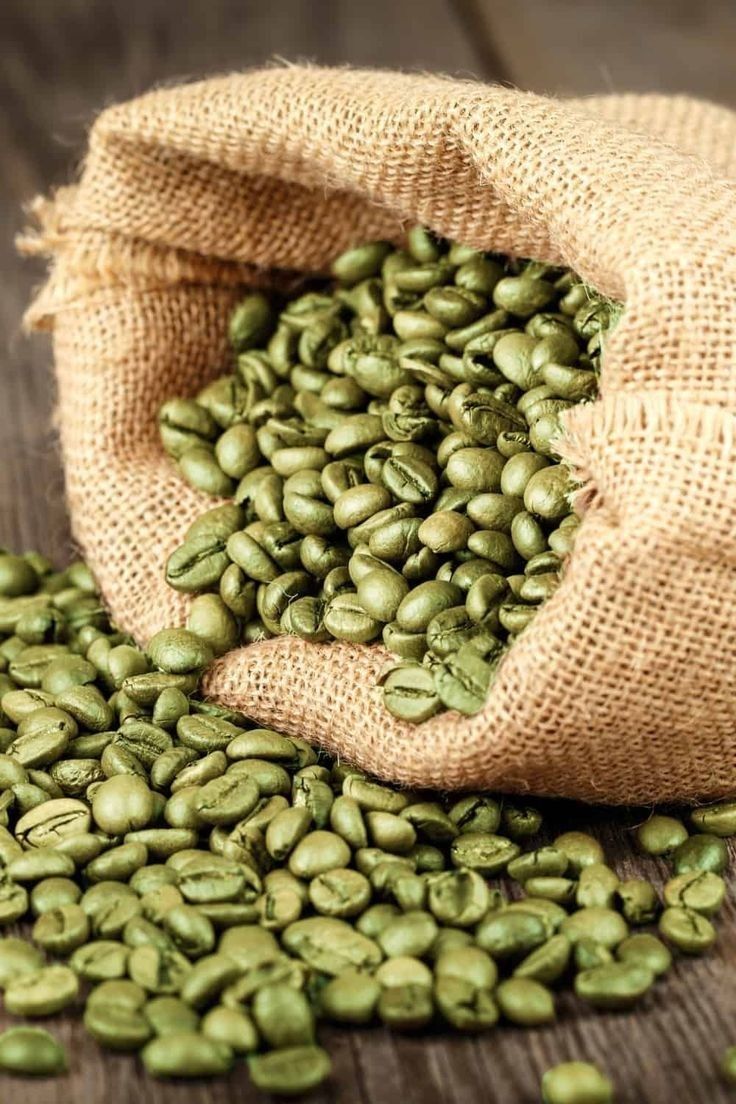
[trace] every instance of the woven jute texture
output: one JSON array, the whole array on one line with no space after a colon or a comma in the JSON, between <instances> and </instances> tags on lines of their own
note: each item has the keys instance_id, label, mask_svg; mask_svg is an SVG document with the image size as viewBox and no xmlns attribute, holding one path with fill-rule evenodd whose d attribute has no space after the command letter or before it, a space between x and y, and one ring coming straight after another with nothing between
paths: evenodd
<instances>
[{"instance_id":1,"label":"woven jute texture","mask_svg":"<svg viewBox=\"0 0 736 1104\"><path fill-rule=\"evenodd\" d=\"M439 77L298 67L277 67L159 91L105 111L94 125L80 182L37 206L42 229L24 245L54 254L50 277L29 313L32 324L53 328L61 438L74 531L119 625L143 642L160 626L185 621L187 602L164 584L164 563L194 517L212 503L186 487L157 443L156 411L163 399L195 391L229 364L224 337L228 312L245 285L284 285L301 273L324 272L332 255L362 238L400 239L415 221L468 244L569 265L601 292L626 303L622 320L606 347L600 400L568 415L566 453L585 483L585 517L561 587L506 657L484 712L468 720L450 712L412 728L386 714L374 683L388 656L379 646L310 645L284 638L236 651L218 662L206 677L206 693L264 724L304 736L390 780L446 788L485 787L614 803L707 798L736 789L736 195L736 117L724 109L683 98L629 96L562 102L507 89Z\"/></svg>"}]
</instances>

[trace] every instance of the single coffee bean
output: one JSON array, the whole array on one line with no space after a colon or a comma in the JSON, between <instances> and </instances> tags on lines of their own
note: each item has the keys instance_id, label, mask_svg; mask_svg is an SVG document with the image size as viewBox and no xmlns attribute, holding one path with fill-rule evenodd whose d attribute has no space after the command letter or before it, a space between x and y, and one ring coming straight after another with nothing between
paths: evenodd
<instances>
[{"instance_id":1,"label":"single coffee bean","mask_svg":"<svg viewBox=\"0 0 736 1104\"><path fill-rule=\"evenodd\" d=\"M140 989L140 1002L133 1005L123 1001L120 996L109 991L106 996L95 996L102 990L104 985L125 985L125 982L107 982L99 986L88 1000L84 1015L84 1027L95 1040L108 1049L121 1051L138 1050L146 1044L151 1037L152 1031L141 1007L145 998L145 993Z\"/></svg>"},{"instance_id":2,"label":"single coffee bean","mask_svg":"<svg viewBox=\"0 0 736 1104\"><path fill-rule=\"evenodd\" d=\"M554 1001L551 992L537 980L515 976L504 981L497 987L494 995L503 1016L511 1022L524 1026L536 1026L554 1021L555 1015Z\"/></svg>"},{"instance_id":3,"label":"single coffee bean","mask_svg":"<svg viewBox=\"0 0 736 1104\"><path fill-rule=\"evenodd\" d=\"M124 944L110 940L98 940L76 948L69 960L69 965L79 977L92 981L110 980L125 977L129 954L129 950Z\"/></svg>"},{"instance_id":4,"label":"single coffee bean","mask_svg":"<svg viewBox=\"0 0 736 1104\"><path fill-rule=\"evenodd\" d=\"M434 683L438 696L444 705L467 715L472 715L483 708L493 673L493 666L482 658L471 643L462 646L458 651L445 657L434 670ZM495 659L500 659L501 645L494 643Z\"/></svg>"},{"instance_id":5,"label":"single coffee bean","mask_svg":"<svg viewBox=\"0 0 736 1104\"><path fill-rule=\"evenodd\" d=\"M612 1082L592 1064L578 1061L571 1061L556 1066L546 1072L542 1079L542 1099L545 1104L613 1104L614 1092Z\"/></svg>"},{"instance_id":6,"label":"single coffee bean","mask_svg":"<svg viewBox=\"0 0 736 1104\"><path fill-rule=\"evenodd\" d=\"M141 1057L146 1070L151 1076L159 1078L179 1077L190 1078L219 1076L228 1072L232 1064L232 1050L227 1045L193 1031L168 1034L154 1039L145 1046L141 1053Z\"/></svg>"},{"instance_id":7,"label":"single coffee bean","mask_svg":"<svg viewBox=\"0 0 736 1104\"><path fill-rule=\"evenodd\" d=\"M672 863L675 873L679 875L695 871L708 871L718 874L722 874L728 866L728 849L723 839L717 836L707 833L692 835L677 846L672 854Z\"/></svg>"},{"instance_id":8,"label":"single coffee bean","mask_svg":"<svg viewBox=\"0 0 736 1104\"><path fill-rule=\"evenodd\" d=\"M428 906L430 911L440 923L461 927L469 927L479 922L487 911L490 903L490 896L487 884L482 875L475 870L462 868L456 871L449 871L429 877Z\"/></svg>"},{"instance_id":9,"label":"single coffee bean","mask_svg":"<svg viewBox=\"0 0 736 1104\"><path fill-rule=\"evenodd\" d=\"M104 831L112 835L123 835L129 831L143 828L151 821L154 811L154 798L146 782L141 778L130 775L116 775L106 781L96 790L92 804L92 814L97 825Z\"/></svg>"},{"instance_id":10,"label":"single coffee bean","mask_svg":"<svg viewBox=\"0 0 736 1104\"><path fill-rule=\"evenodd\" d=\"M721 1062L721 1072L724 1079L729 1085L736 1085L736 1046L731 1046L726 1049Z\"/></svg>"},{"instance_id":11,"label":"single coffee bean","mask_svg":"<svg viewBox=\"0 0 736 1104\"><path fill-rule=\"evenodd\" d=\"M331 1062L326 1052L318 1046L308 1045L275 1050L263 1055L251 1055L248 1059L248 1071L253 1084L262 1091L283 1095L299 1095L315 1088L327 1078L331 1071Z\"/></svg>"},{"instance_id":12,"label":"single coffee bean","mask_svg":"<svg viewBox=\"0 0 736 1104\"><path fill-rule=\"evenodd\" d=\"M686 827L676 818L656 814L651 817L638 828L636 835L638 845L645 853L658 856L671 854L689 837Z\"/></svg>"},{"instance_id":13,"label":"single coffee bean","mask_svg":"<svg viewBox=\"0 0 736 1104\"><path fill-rule=\"evenodd\" d=\"M350 927L345 921L329 917L315 917L297 921L288 927L282 935L284 949L300 958L310 967L332 976L338 975L346 968L365 968L377 966L383 957L382 952L377 943Z\"/></svg>"},{"instance_id":14,"label":"single coffee bean","mask_svg":"<svg viewBox=\"0 0 736 1104\"><path fill-rule=\"evenodd\" d=\"M4 996L6 1010L12 1014L30 1017L40 1017L52 1015L62 1010L74 1001L78 995L79 985L75 973L64 965L52 965L43 967L32 973L14 977L6 986Z\"/></svg>"},{"instance_id":15,"label":"single coffee bean","mask_svg":"<svg viewBox=\"0 0 736 1104\"><path fill-rule=\"evenodd\" d=\"M67 877L73 875L75 871L75 865L71 858L52 847L44 846L27 852L12 861L7 867L7 872L10 878L17 882L35 882L50 877Z\"/></svg>"},{"instance_id":16,"label":"single coffee bean","mask_svg":"<svg viewBox=\"0 0 736 1104\"><path fill-rule=\"evenodd\" d=\"M227 956L220 953L213 953L200 958L192 967L184 972L179 990L182 1001L197 1009L212 1003L222 992L228 986L238 978L240 971L238 964Z\"/></svg>"},{"instance_id":17,"label":"single coffee bean","mask_svg":"<svg viewBox=\"0 0 736 1104\"><path fill-rule=\"evenodd\" d=\"M435 687L435 681L431 671L419 664L410 664L406 663L389 670L383 682L384 704L395 717L415 723L427 719L437 712L440 705L440 700Z\"/></svg>"},{"instance_id":18,"label":"single coffee bean","mask_svg":"<svg viewBox=\"0 0 736 1104\"><path fill-rule=\"evenodd\" d=\"M625 919L631 924L639 925L653 922L660 908L659 899L653 885L641 879L631 879L618 884L617 895L621 903L621 909Z\"/></svg>"},{"instance_id":19,"label":"single coffee bean","mask_svg":"<svg viewBox=\"0 0 736 1104\"><path fill-rule=\"evenodd\" d=\"M11 936L0 939L0 988L5 988L14 978L37 972L43 966L43 957L36 949L24 940Z\"/></svg>"},{"instance_id":20,"label":"single coffee bean","mask_svg":"<svg viewBox=\"0 0 736 1104\"><path fill-rule=\"evenodd\" d=\"M552 936L535 949L530 952L513 971L513 976L517 978L527 978L541 983L545 985L550 985L557 981L565 972L569 964L571 953L571 944L567 936L560 934Z\"/></svg>"},{"instance_id":21,"label":"single coffee bean","mask_svg":"<svg viewBox=\"0 0 736 1104\"><path fill-rule=\"evenodd\" d=\"M655 936L648 933L638 933L627 938L619 945L616 951L617 958L624 962L635 963L647 967L656 977L666 973L672 963L672 955L666 946Z\"/></svg>"},{"instance_id":22,"label":"single coffee bean","mask_svg":"<svg viewBox=\"0 0 736 1104\"><path fill-rule=\"evenodd\" d=\"M89 809L84 802L66 798L59 798L54 800L49 800L24 815L17 821L15 831L16 838L27 847L36 847L53 846L63 837L88 831L91 821Z\"/></svg>"},{"instance_id":23,"label":"single coffee bean","mask_svg":"<svg viewBox=\"0 0 736 1104\"><path fill-rule=\"evenodd\" d=\"M86 942L90 933L90 922L82 907L74 902L56 906L41 914L34 925L32 932L32 937L35 943L52 955L68 955Z\"/></svg>"},{"instance_id":24,"label":"single coffee bean","mask_svg":"<svg viewBox=\"0 0 736 1104\"><path fill-rule=\"evenodd\" d=\"M715 942L716 934L713 925L705 916L688 907L676 906L665 908L660 917L658 927L659 933L667 943L686 954L695 955L704 953Z\"/></svg>"},{"instance_id":25,"label":"single coffee bean","mask_svg":"<svg viewBox=\"0 0 736 1104\"><path fill-rule=\"evenodd\" d=\"M690 820L698 832L714 835L720 837L728 837L736 835L736 801L725 801L693 810L690 815Z\"/></svg>"},{"instance_id":26,"label":"single coffee bean","mask_svg":"<svg viewBox=\"0 0 736 1104\"><path fill-rule=\"evenodd\" d=\"M18 1026L7 1030L0 1034L0 1069L8 1073L30 1076L56 1076L66 1072L68 1065L66 1053L63 1046L47 1030L32 1027Z\"/></svg>"},{"instance_id":27,"label":"single coffee bean","mask_svg":"<svg viewBox=\"0 0 736 1104\"><path fill-rule=\"evenodd\" d=\"M178 994L187 976L192 968L188 960L176 950L150 944L141 944L133 948L130 952L127 965L129 977L148 992L163 995L171 995Z\"/></svg>"},{"instance_id":28,"label":"single coffee bean","mask_svg":"<svg viewBox=\"0 0 736 1104\"><path fill-rule=\"evenodd\" d=\"M720 876L708 871L695 871L678 875L664 885L664 898L666 906L691 909L708 917L715 915L720 909L725 899L725 882Z\"/></svg>"},{"instance_id":29,"label":"single coffee bean","mask_svg":"<svg viewBox=\"0 0 736 1104\"><path fill-rule=\"evenodd\" d=\"M203 1018L201 1024L201 1031L207 1038L227 1046L236 1054L246 1054L254 1052L258 1046L258 1036L256 1028L250 1016L245 1011L228 1008L220 1005L211 1009Z\"/></svg>"},{"instance_id":30,"label":"single coffee bean","mask_svg":"<svg viewBox=\"0 0 736 1104\"><path fill-rule=\"evenodd\" d=\"M492 875L501 872L519 854L520 848L512 841L504 837L482 832L464 832L452 842L450 853L452 864L457 867L466 867L485 875Z\"/></svg>"},{"instance_id":31,"label":"single coffee bean","mask_svg":"<svg viewBox=\"0 0 736 1104\"><path fill-rule=\"evenodd\" d=\"M567 856L569 867L578 874L585 868L596 863L602 863L606 860L603 850L599 843L591 836L585 833L575 831L571 831L558 836L553 842L553 846Z\"/></svg>"},{"instance_id":32,"label":"single coffee bean","mask_svg":"<svg viewBox=\"0 0 736 1104\"><path fill-rule=\"evenodd\" d=\"M144 1006L142 1010L146 1020L152 1032L157 1036L161 1037L196 1031L200 1022L198 1013L178 997L164 995L146 1001L146 992L139 986L135 988L143 994Z\"/></svg>"},{"instance_id":33,"label":"single coffee bean","mask_svg":"<svg viewBox=\"0 0 736 1104\"><path fill-rule=\"evenodd\" d=\"M582 999L598 1008L609 1009L622 1009L631 1007L646 994L653 984L654 975L650 969L638 963L623 961L591 968L578 973L575 979L575 992Z\"/></svg>"},{"instance_id":34,"label":"single coffee bean","mask_svg":"<svg viewBox=\"0 0 736 1104\"><path fill-rule=\"evenodd\" d=\"M519 958L544 943L548 936L545 922L530 911L511 911L492 912L486 915L476 929L476 942L481 949L485 950L495 959Z\"/></svg>"}]
</instances>

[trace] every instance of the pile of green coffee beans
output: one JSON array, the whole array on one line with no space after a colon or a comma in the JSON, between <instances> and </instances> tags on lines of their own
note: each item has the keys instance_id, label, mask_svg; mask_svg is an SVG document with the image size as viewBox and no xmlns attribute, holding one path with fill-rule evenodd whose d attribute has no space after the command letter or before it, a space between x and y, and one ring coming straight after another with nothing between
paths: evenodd
<instances>
[{"instance_id":1,"label":"pile of green coffee beans","mask_svg":"<svg viewBox=\"0 0 736 1104\"><path fill-rule=\"evenodd\" d=\"M231 510L195 523L168 562L167 581L181 592L206 592L209 605L218 609L228 647L287 632L311 641L383 642L402 661L383 676L385 706L399 718L418 723L446 707L471 714L480 710L503 652L555 590L578 523L570 505L571 480L555 451L561 412L596 395L602 342L618 311L568 271L535 262L517 262L441 240L416 227L399 250L383 242L369 242L343 253L333 264L334 286L300 295L276 311L262 294L249 294L236 309L229 324L236 369L205 387L195 398L173 398L160 408L160 438L185 479L200 491L234 500Z\"/></svg>"},{"instance_id":2,"label":"pile of green coffee beans","mask_svg":"<svg viewBox=\"0 0 736 1104\"><path fill-rule=\"evenodd\" d=\"M535 808L483 794L445 796L391 788L346 765L325 760L303 740L248 725L246 717L195 697L201 669L214 657L220 621L193 610L189 629L163 629L142 650L111 627L89 571L81 562L55 573L41 555L0 555L0 925L31 919L30 942L13 936L0 940L0 981L6 1012L25 1017L49 1016L84 1001L84 1025L105 1048L139 1052L150 1075L188 1077L224 1074L243 1056L255 1086L281 1094L304 1092L328 1076L331 1061L315 1040L318 1021L358 1025L380 1022L397 1031L416 1031L436 1022L465 1033L493 1029L500 1019L529 1028L555 1020L556 990L567 984L594 1009L627 1009L646 997L677 954L702 954L717 938L713 922L724 898L725 837L736 833L736 800L695 810L690 822L655 814L637 832L642 851L669 859L674 870L661 895L648 881L619 879L596 839L573 830L541 846L542 817ZM67 1057L52 1036L24 1026L0 1036L0 1069L30 1073L63 1072ZM589 1104L613 1099L608 1079L585 1063L566 1063L544 1077L547 1104Z\"/></svg>"}]
</instances>

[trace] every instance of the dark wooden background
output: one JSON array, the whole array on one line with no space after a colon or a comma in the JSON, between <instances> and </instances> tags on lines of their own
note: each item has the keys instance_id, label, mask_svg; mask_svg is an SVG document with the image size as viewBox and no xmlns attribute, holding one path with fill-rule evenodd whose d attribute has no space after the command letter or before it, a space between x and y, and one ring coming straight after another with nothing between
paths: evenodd
<instances>
[{"instance_id":1,"label":"dark wooden background","mask_svg":"<svg viewBox=\"0 0 736 1104\"><path fill-rule=\"evenodd\" d=\"M47 341L21 335L20 318L42 268L16 257L12 239L23 223L22 204L74 173L92 116L105 104L140 93L152 85L241 68L274 58L435 70L505 82L543 92L578 94L630 90L686 91L736 106L736 4L725 0L463 0L55 0L3 0L0 11L0 544L15 548L37 547L61 562L71 554L71 542L53 428L54 385ZM682 963L635 1014L595 1014L564 998L557 1026L527 1033L504 1027L476 1040L438 1035L427 1041L373 1031L324 1033L336 1067L333 1080L310 1100L346 1104L427 1104L525 1104L539 1100L539 1077L548 1066L574 1057L596 1061L615 1078L618 1104L723 1104L735 1098L719 1081L716 1067L726 1044L736 1044L736 912L732 898L721 917L718 951L700 961ZM161 1085L141 1077L134 1060L104 1056L73 1021L63 1020L56 1028L70 1046L73 1068L69 1079L31 1084L0 1080L0 1100L20 1091L35 1104L80 1101L120 1104L134 1097L142 1104L216 1104L257 1098L241 1069L215 1085ZM560 804L549 808L554 829L588 825L601 837L621 875L637 870L660 876L664 869L631 856L631 829L647 811L605 812Z\"/></svg>"}]
</instances>

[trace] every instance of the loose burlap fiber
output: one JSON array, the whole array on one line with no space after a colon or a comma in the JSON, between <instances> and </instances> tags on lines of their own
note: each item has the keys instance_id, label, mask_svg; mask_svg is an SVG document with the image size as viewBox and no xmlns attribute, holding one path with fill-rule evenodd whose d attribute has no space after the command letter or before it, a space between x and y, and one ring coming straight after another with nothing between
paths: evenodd
<instances>
[{"instance_id":1,"label":"loose burlap fiber","mask_svg":"<svg viewBox=\"0 0 736 1104\"><path fill-rule=\"evenodd\" d=\"M445 788L485 787L621 803L714 797L736 789L736 285L736 116L720 108L681 98L623 96L565 103L503 88L428 76L290 67L274 68L158 91L104 112L94 125L80 182L39 207L42 229L33 246L54 253L52 273L30 313L33 324L53 328L61 439L74 531L119 625L143 642L160 626L185 621L187 601L164 584L164 564L193 518L211 502L186 487L158 445L156 411L163 399L198 389L228 366L225 321L244 284L286 284L299 272L323 272L334 253L363 238L400 239L405 227L418 221L468 244L568 264L604 294L625 301L623 319L606 347L600 400L568 415L566 452L585 482L585 517L561 587L506 658L484 711L471 719L448 713L412 728L385 713L375 681L388 656L379 646L311 645L284 638L230 653L206 676L206 693L267 725L304 736L390 780Z\"/></svg>"}]
</instances>

